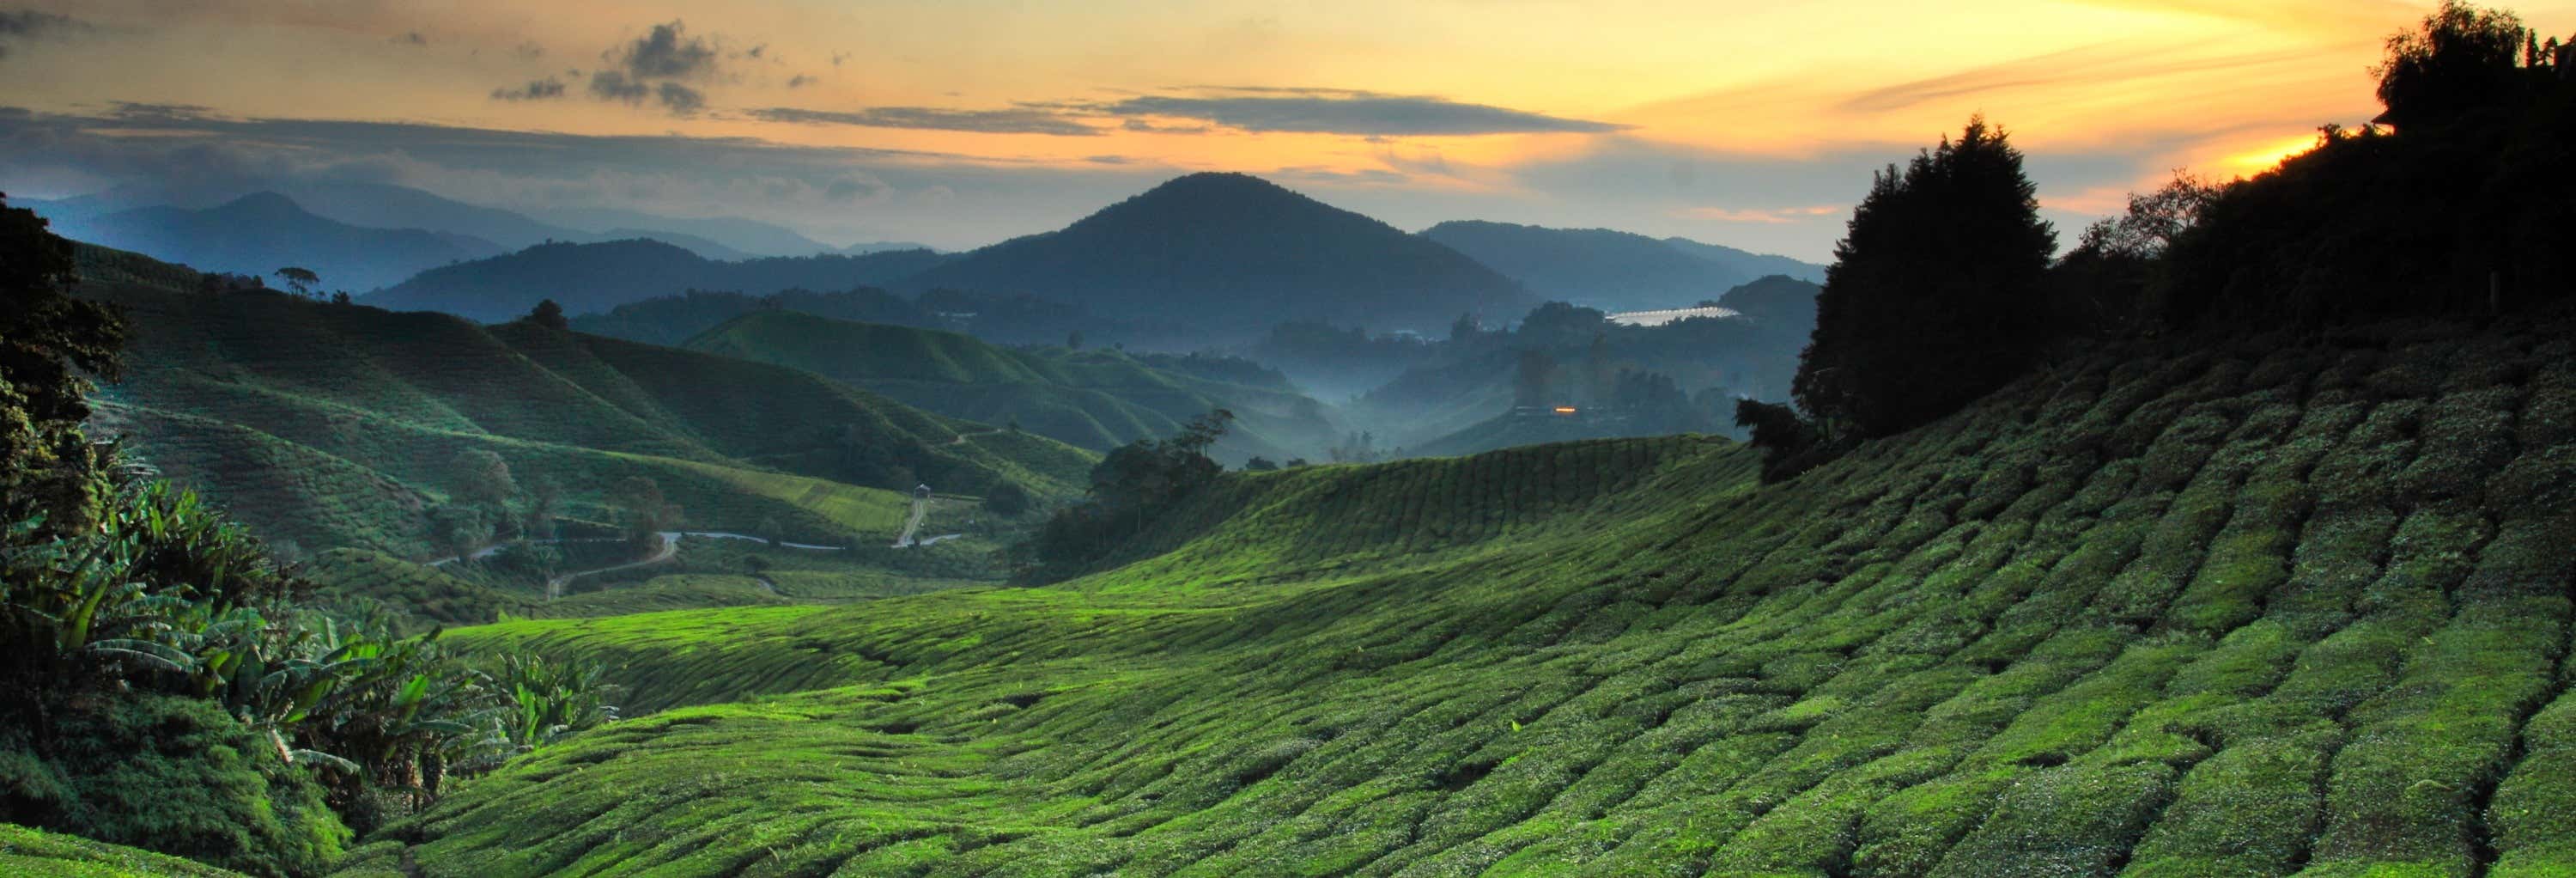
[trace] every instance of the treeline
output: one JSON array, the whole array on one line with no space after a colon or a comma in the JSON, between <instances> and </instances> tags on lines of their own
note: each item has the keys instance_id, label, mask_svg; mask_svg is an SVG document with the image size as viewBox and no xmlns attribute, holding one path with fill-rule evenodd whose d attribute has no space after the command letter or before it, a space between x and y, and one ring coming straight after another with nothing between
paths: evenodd
<instances>
[{"instance_id":1,"label":"treeline","mask_svg":"<svg viewBox=\"0 0 2576 878\"><path fill-rule=\"evenodd\" d=\"M2391 37L2375 74L2385 113L2358 130L2325 125L2316 147L2250 179L2214 183L2184 174L2159 191L2133 196L2126 214L2087 227L2064 256L2055 259L2056 233L2038 214L2035 192L2005 131L1976 118L1958 136L1878 174L1838 247L1793 387L1796 409L1750 401L1738 405L1737 420L1766 451L1766 477L1787 478L1867 439L1904 431L1936 419L2024 373L2056 346L2143 337L2295 331L2403 317L2489 318L2533 311L2568 301L2576 251L2576 48L2526 29L2514 15L2449 0L2418 27Z\"/></svg>"},{"instance_id":2,"label":"treeline","mask_svg":"<svg viewBox=\"0 0 2576 878\"><path fill-rule=\"evenodd\" d=\"M126 326L115 310L65 294L74 274L73 249L31 212L0 204L0 821L67 831L104 841L153 849L259 875L319 875L354 835L436 800L447 776L478 771L614 715L596 671L513 657L483 662L447 651L435 636L398 637L380 612L317 605L310 585L279 565L259 542L192 494L170 486L82 434L89 374L114 377Z\"/></svg>"},{"instance_id":3,"label":"treeline","mask_svg":"<svg viewBox=\"0 0 2576 878\"><path fill-rule=\"evenodd\" d=\"M1235 415L1220 408L1191 421L1173 437L1140 439L1110 451L1091 472L1088 493L1081 502L1056 511L1027 539L1010 548L1008 560L1015 580L1031 584L1058 581L1090 570L1144 532L1169 511L1217 480L1225 470L1205 453L1226 432Z\"/></svg>"}]
</instances>

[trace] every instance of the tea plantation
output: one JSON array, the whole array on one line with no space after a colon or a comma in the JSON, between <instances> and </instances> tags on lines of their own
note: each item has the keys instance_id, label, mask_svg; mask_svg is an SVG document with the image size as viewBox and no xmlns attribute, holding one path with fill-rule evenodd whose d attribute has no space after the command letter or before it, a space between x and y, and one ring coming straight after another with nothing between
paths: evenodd
<instances>
[{"instance_id":1,"label":"tea plantation","mask_svg":"<svg viewBox=\"0 0 2576 878\"><path fill-rule=\"evenodd\" d=\"M804 369L928 410L990 424L1018 423L1032 433L1101 452L1139 438L1168 436L1190 419L1218 407L1235 412L1238 419L1214 451L1216 457L1234 464L1254 455L1282 459L1317 456L1341 437L1321 403L1289 390L1220 381L1153 367L1112 349L1006 348L961 333L841 320L788 311L753 311L712 328L681 344L687 349Z\"/></svg>"},{"instance_id":2,"label":"tea plantation","mask_svg":"<svg viewBox=\"0 0 2576 878\"><path fill-rule=\"evenodd\" d=\"M346 875L1146 875L2303 876L2307 878L2576 875L2576 703L2568 660L2576 517L2576 337L2556 326L2531 331L2413 327L2119 351L2051 365L1964 411L1777 485L1758 485L1754 453L1716 439L1605 440L1439 460L1231 476L1140 537L1122 566L1051 588L962 588L841 606L756 606L496 624L452 633L457 641L604 660L627 691L629 718L531 756L371 838L342 865Z\"/></svg>"},{"instance_id":3,"label":"tea plantation","mask_svg":"<svg viewBox=\"0 0 2576 878\"><path fill-rule=\"evenodd\" d=\"M1077 492L1096 456L1052 440L934 415L807 372L517 323L486 327L448 316L306 301L269 291L198 291L192 273L129 254L83 246L84 296L121 306L134 327L122 380L102 389L96 433L123 436L144 460L222 503L269 538L315 551L346 546L417 558L430 554L426 510L451 498L455 462L469 450L497 453L524 492L545 484L560 492L562 515L594 521L611 519L609 492L629 477L650 478L694 527L740 529L835 545L855 533L887 538L901 527L915 479L968 495L1011 483L1043 497Z\"/></svg>"},{"instance_id":4,"label":"tea plantation","mask_svg":"<svg viewBox=\"0 0 2576 878\"><path fill-rule=\"evenodd\" d=\"M13 825L0 822L0 873L18 878L242 878L239 873L171 856Z\"/></svg>"}]
</instances>

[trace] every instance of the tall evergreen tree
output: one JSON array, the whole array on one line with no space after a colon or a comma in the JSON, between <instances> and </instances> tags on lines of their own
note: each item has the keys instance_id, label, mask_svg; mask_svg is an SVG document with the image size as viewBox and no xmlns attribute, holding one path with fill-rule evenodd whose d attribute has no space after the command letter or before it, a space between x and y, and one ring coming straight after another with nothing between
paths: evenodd
<instances>
[{"instance_id":1,"label":"tall evergreen tree","mask_svg":"<svg viewBox=\"0 0 2576 878\"><path fill-rule=\"evenodd\" d=\"M1892 434L1926 423L2003 384L2026 366L2044 339L2044 280L2055 245L2054 230L2038 217L2035 190L2005 132L1977 117L1955 138L1921 153L1903 170L1893 166L1876 176L1872 190L1854 214L1818 301L1818 321L1792 388L1798 403L1830 433L1850 432L1864 438Z\"/></svg>"}]
</instances>

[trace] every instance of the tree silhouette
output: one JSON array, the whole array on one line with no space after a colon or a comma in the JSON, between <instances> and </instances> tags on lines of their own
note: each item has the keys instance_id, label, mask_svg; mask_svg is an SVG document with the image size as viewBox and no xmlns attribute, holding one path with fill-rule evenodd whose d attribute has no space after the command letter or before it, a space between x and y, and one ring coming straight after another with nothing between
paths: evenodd
<instances>
[{"instance_id":1,"label":"tree silhouette","mask_svg":"<svg viewBox=\"0 0 2576 878\"><path fill-rule=\"evenodd\" d=\"M564 331L569 329L568 321L561 305L550 299L544 299L533 307L527 318L533 324L551 330Z\"/></svg>"},{"instance_id":2,"label":"tree silhouette","mask_svg":"<svg viewBox=\"0 0 2576 878\"><path fill-rule=\"evenodd\" d=\"M306 268L293 266L277 269L274 274L287 284L288 288L298 296L313 295L319 284L318 274Z\"/></svg>"},{"instance_id":3,"label":"tree silhouette","mask_svg":"<svg viewBox=\"0 0 2576 878\"><path fill-rule=\"evenodd\" d=\"M1818 322L1792 387L1800 407L1828 423L1847 422L1861 438L1899 433L1945 414L2020 373L2042 341L2043 284L2056 241L2050 225L2038 218L2035 190L2005 132L1977 117L1954 139L1921 153L1905 168L1888 167L1856 210L1818 301Z\"/></svg>"},{"instance_id":4,"label":"tree silhouette","mask_svg":"<svg viewBox=\"0 0 2576 878\"><path fill-rule=\"evenodd\" d=\"M2519 86L2518 60L2524 66L2539 66L2539 48L2514 13L2481 9L2458 0L2446 0L2436 12L2424 19L2419 30L2401 32L2387 39L2385 61L2371 72L2379 78L2377 94L2387 111L2373 121L2404 129L2453 123L2465 115L2512 95Z\"/></svg>"}]
</instances>

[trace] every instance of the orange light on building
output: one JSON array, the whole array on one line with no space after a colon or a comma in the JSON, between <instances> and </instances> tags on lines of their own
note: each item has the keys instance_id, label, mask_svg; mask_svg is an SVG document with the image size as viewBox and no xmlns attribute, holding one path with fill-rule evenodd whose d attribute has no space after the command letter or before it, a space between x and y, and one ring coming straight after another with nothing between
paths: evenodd
<instances>
[{"instance_id":1,"label":"orange light on building","mask_svg":"<svg viewBox=\"0 0 2576 878\"><path fill-rule=\"evenodd\" d=\"M1577 408L1568 406L1554 407L1553 411L1559 415L1573 415L1577 413Z\"/></svg>"}]
</instances>

